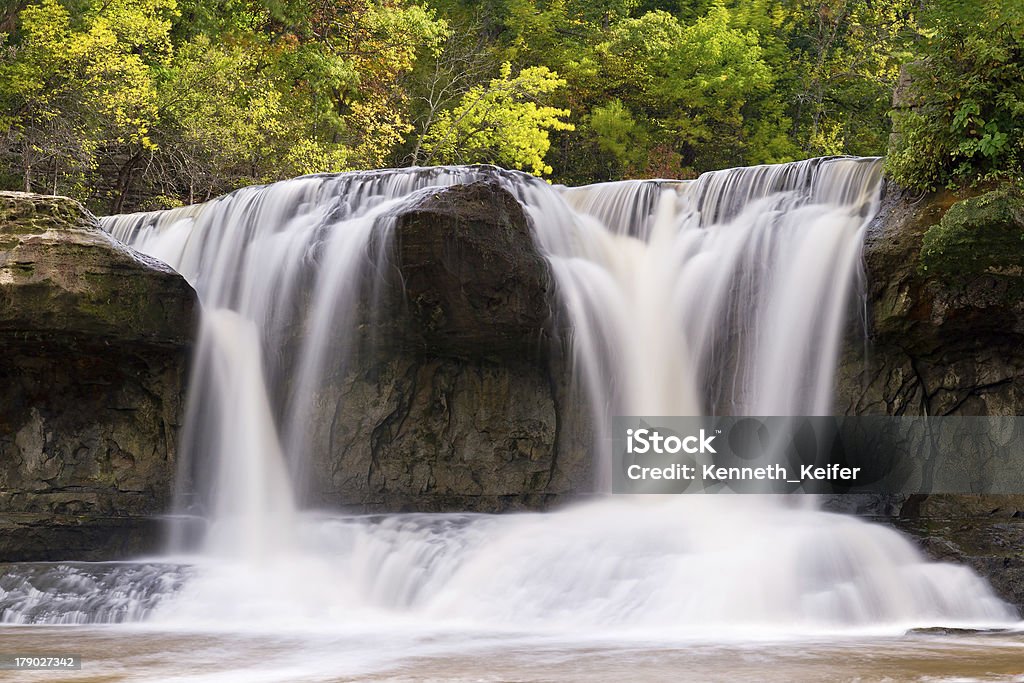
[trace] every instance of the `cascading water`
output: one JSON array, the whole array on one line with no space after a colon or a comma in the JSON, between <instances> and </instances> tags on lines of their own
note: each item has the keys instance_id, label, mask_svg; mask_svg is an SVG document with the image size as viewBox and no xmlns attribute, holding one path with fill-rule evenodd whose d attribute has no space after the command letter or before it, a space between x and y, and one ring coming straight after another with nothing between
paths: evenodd
<instances>
[{"instance_id":1,"label":"cascading water","mask_svg":"<svg viewBox=\"0 0 1024 683\"><path fill-rule=\"evenodd\" d=\"M198 289L204 307L182 449L184 481L179 484L179 511L198 513L213 522L205 544L208 551L223 555L263 555L288 540L287 520L294 515L293 493L285 467L299 480L303 475L304 453L317 445L308 443L311 404L325 373L325 362L342 363L351 354L356 313L361 301L372 300L386 263L390 212L421 188L471 181L478 171L458 168L306 177L265 187L246 188L208 204L171 211L107 218L108 229L121 240L174 266Z\"/></svg>"},{"instance_id":2,"label":"cascading water","mask_svg":"<svg viewBox=\"0 0 1024 683\"><path fill-rule=\"evenodd\" d=\"M181 499L212 520L202 557L181 560L187 567L141 575L129 565L111 565L101 581L87 570L28 567L0 583L0 618L12 622L113 621L145 617L149 623L200 628L251 628L270 617L272 630L471 630L475 633L559 633L582 639L634 632L661 639L746 637L863 628L891 631L922 624L1004 623L1014 616L972 572L962 567L927 562L896 531L811 509L796 509L757 497L612 498L548 514L316 516L298 511L284 471L301 472L301 459L318 445L308 440L311 403L325 366L353 352L356 308L374 299L386 261L394 211L426 188L495 177L521 201L532 218L535 241L550 263L571 329L576 378L590 396L600 445L612 414L690 415L711 412L769 415L828 414L838 345L854 293L863 228L876 209L880 181L879 160L843 158L709 173L693 181L649 181L560 189L519 173L484 167L400 170L308 177L240 191L197 207L104 219L117 238L172 265L195 285L205 306L184 438L186 489L207 480L211 486L198 500ZM94 587L101 584L118 599L97 608Z\"/></svg>"},{"instance_id":3,"label":"cascading water","mask_svg":"<svg viewBox=\"0 0 1024 683\"><path fill-rule=\"evenodd\" d=\"M616 383L600 375L590 383L607 392L606 386L623 387L614 410L619 414L698 415L711 411L743 415L829 415L833 389L833 370L859 260L863 228L876 210L881 176L879 159L817 159L793 164L734 169L706 174L695 181L615 184L608 201L603 185L571 189L565 192L569 204L594 213L609 228L592 235L587 255L612 280L611 287L627 320L597 319L593 329L576 327L576 334L612 339L612 358L589 362L594 365L615 366ZM593 299L582 304L585 310L600 311L605 293L594 296L590 273L571 278L580 288L569 296ZM598 344L586 339L577 346L580 351ZM651 185L665 188L653 194Z\"/></svg>"}]
</instances>

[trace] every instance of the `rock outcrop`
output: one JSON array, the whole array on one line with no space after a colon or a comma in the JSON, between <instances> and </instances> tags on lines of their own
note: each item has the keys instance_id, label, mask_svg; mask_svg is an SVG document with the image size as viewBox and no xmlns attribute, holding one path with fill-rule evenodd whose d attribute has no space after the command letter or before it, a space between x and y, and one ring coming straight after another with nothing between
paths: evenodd
<instances>
[{"instance_id":1,"label":"rock outcrop","mask_svg":"<svg viewBox=\"0 0 1024 683\"><path fill-rule=\"evenodd\" d=\"M971 567L987 579L999 596L1015 606L1024 614L1024 495L1002 496L931 495L909 497L901 507L901 515L895 520L896 526L915 537L924 551L935 560L963 563Z\"/></svg>"},{"instance_id":2,"label":"rock outcrop","mask_svg":"<svg viewBox=\"0 0 1024 683\"><path fill-rule=\"evenodd\" d=\"M99 229L93 217L75 202L67 198L0 192L0 397L0 562L63 559L103 559L153 549L160 540L154 515L166 513L170 506L188 353L194 334L196 295L182 277L164 265L125 248Z\"/></svg>"},{"instance_id":3,"label":"rock outcrop","mask_svg":"<svg viewBox=\"0 0 1024 683\"><path fill-rule=\"evenodd\" d=\"M878 215L868 229L864 246L867 277L868 343L852 338L840 368L836 409L842 414L939 415L1024 415L1024 200L1014 191L1004 187L973 198L947 192L916 199L890 185Z\"/></svg>"},{"instance_id":4,"label":"rock outcrop","mask_svg":"<svg viewBox=\"0 0 1024 683\"><path fill-rule=\"evenodd\" d=\"M1019 191L1008 187L957 193L947 191L915 198L889 185L880 212L868 229L865 244L867 335L851 334L838 373L837 412L849 415L1024 415L1024 200ZM937 559L962 561L984 574L1004 599L1024 608L1024 496L945 495L884 496L832 501L832 507L895 523L918 538L926 551Z\"/></svg>"},{"instance_id":5,"label":"rock outcrop","mask_svg":"<svg viewBox=\"0 0 1024 683\"><path fill-rule=\"evenodd\" d=\"M547 265L534 246L528 221L519 203L496 182L479 182L430 192L395 218L393 249L394 268L373 318L367 316L359 325L375 343L361 345L353 362L341 363L314 402L318 415L310 442L328 446L313 453L310 494L315 502L335 506L340 501L360 510L471 510L492 512L541 507L591 487L591 470L583 402L570 397L568 368L551 342L553 280Z\"/></svg>"},{"instance_id":6,"label":"rock outcrop","mask_svg":"<svg viewBox=\"0 0 1024 683\"><path fill-rule=\"evenodd\" d=\"M415 348L429 355L499 360L516 356L536 357L543 350L546 328L551 319L551 276L546 262L534 246L531 231L520 203L497 183L477 182L436 191L400 215L395 226L399 269L412 325L407 329Z\"/></svg>"}]
</instances>

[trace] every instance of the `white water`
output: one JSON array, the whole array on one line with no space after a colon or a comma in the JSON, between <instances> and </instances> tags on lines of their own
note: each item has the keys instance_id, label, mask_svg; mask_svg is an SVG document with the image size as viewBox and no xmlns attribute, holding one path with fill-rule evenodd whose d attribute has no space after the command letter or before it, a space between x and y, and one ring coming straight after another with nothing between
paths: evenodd
<instances>
[{"instance_id":1,"label":"white water","mask_svg":"<svg viewBox=\"0 0 1024 683\"><path fill-rule=\"evenodd\" d=\"M199 289L205 308L187 425L185 477L212 483L196 500L182 499L212 519L203 556L173 560L188 565L140 576L134 568L27 568L9 573L0 589L1 618L14 622L146 620L169 628L272 632L466 633L465 639L508 633L551 633L586 643L619 635L667 640L761 638L826 631L894 633L911 626L1004 623L1015 617L977 576L964 567L928 562L894 530L759 497L608 499L547 514L320 517L298 511L283 471L302 472L310 405L325 364L350 355L357 305L373 301L386 260L391 213L419 189L495 176L523 202L533 219L536 242L552 264L562 305L572 324L576 374L591 398L596 421L595 458L613 414L828 414L838 343L851 310L863 229L878 200L878 160L841 159L719 172L691 182L632 183L559 190L527 176L484 168L431 169L303 178L239 192L199 207L105 220L115 236L177 268ZM299 351L288 357L287 346L299 337ZM96 589L111 597L98 606Z\"/></svg>"},{"instance_id":2,"label":"white water","mask_svg":"<svg viewBox=\"0 0 1024 683\"><path fill-rule=\"evenodd\" d=\"M729 501L695 500L682 508L674 499L621 499L573 507L554 514L490 515L448 514L305 518L298 526L292 549L255 563L206 560L191 568L162 567L160 572L142 572L133 564L61 571L35 566L7 577L0 598L8 622L134 620L145 614L150 622L167 628L251 632L347 632L355 628L564 635L582 639L625 637L661 641L766 639L788 634L860 633L893 634L924 624L990 625L1007 619L1003 607L967 568L924 562L897 532L843 516L767 505L746 495ZM44 600L24 587L29 583L50 594L59 582L61 600ZM107 598L96 595L100 575Z\"/></svg>"}]
</instances>

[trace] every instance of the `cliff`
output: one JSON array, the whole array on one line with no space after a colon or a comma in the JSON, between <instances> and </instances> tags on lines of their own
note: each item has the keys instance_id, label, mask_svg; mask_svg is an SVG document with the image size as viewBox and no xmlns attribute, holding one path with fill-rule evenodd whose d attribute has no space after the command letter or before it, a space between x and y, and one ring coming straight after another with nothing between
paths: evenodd
<instances>
[{"instance_id":1,"label":"cliff","mask_svg":"<svg viewBox=\"0 0 1024 683\"><path fill-rule=\"evenodd\" d=\"M1019 190L1008 186L912 196L889 184L879 212L867 230L864 249L867 321L849 336L838 374L836 412L849 415L1024 416L1024 199ZM1003 598L1024 608L1024 495L919 495L830 500L830 507L893 522L919 539L923 548L936 559L965 562L984 574Z\"/></svg>"},{"instance_id":2,"label":"cliff","mask_svg":"<svg viewBox=\"0 0 1024 683\"><path fill-rule=\"evenodd\" d=\"M156 548L160 538L155 516L168 511L173 488L177 435L181 413L188 355L194 332L196 297L190 286L174 271L117 243L97 227L95 219L77 203L67 198L0 192L0 383L4 388L0 395L0 562L75 558L102 559Z\"/></svg>"}]
</instances>

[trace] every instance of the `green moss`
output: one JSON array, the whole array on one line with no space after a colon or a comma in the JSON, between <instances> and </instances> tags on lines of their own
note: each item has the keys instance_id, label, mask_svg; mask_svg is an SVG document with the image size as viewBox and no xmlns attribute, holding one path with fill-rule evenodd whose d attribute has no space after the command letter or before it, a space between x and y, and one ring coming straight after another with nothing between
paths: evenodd
<instances>
[{"instance_id":1,"label":"green moss","mask_svg":"<svg viewBox=\"0 0 1024 683\"><path fill-rule=\"evenodd\" d=\"M21 240L11 236L0 233L0 251L9 251L17 247L21 244Z\"/></svg>"},{"instance_id":2,"label":"green moss","mask_svg":"<svg viewBox=\"0 0 1024 683\"><path fill-rule=\"evenodd\" d=\"M919 272L924 275L939 278L951 285L966 285L980 276L990 276L1009 281L1014 292L1024 292L1024 194L1020 189L1007 185L982 195L957 202L950 207L938 224L931 226L924 235L918 266Z\"/></svg>"},{"instance_id":3,"label":"green moss","mask_svg":"<svg viewBox=\"0 0 1024 683\"><path fill-rule=\"evenodd\" d=\"M140 303L134 292L128 291L129 287L109 273L87 273L82 274L82 279L89 284L88 294L78 297L76 301L77 310L116 329L133 324L139 310L135 307Z\"/></svg>"},{"instance_id":4,"label":"green moss","mask_svg":"<svg viewBox=\"0 0 1024 683\"><path fill-rule=\"evenodd\" d=\"M52 230L65 230L95 227L94 220L77 202L68 198L0 192L0 233L17 235L36 234Z\"/></svg>"},{"instance_id":5,"label":"green moss","mask_svg":"<svg viewBox=\"0 0 1024 683\"><path fill-rule=\"evenodd\" d=\"M163 306L153 300L153 281L111 272L85 272L80 276L88 285L88 292L75 298L75 309L100 324L104 330L122 330L143 333L164 329L167 323Z\"/></svg>"}]
</instances>

